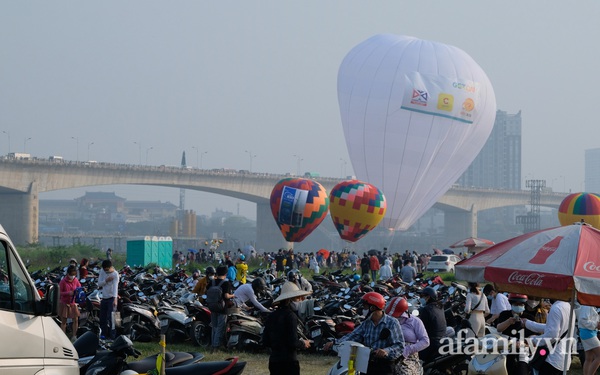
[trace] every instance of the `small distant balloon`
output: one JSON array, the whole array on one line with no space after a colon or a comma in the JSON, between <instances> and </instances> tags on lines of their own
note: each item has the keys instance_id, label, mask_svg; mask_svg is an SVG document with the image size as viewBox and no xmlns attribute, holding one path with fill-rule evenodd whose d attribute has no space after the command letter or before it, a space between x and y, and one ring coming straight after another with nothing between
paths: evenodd
<instances>
[{"instance_id":1,"label":"small distant balloon","mask_svg":"<svg viewBox=\"0 0 600 375\"><path fill-rule=\"evenodd\" d=\"M581 192L568 195L561 203L559 207L558 214L559 221L562 226L570 225L582 221L592 226L597 229L600 229L600 195L592 193Z\"/></svg>"},{"instance_id":2,"label":"small distant balloon","mask_svg":"<svg viewBox=\"0 0 600 375\"><path fill-rule=\"evenodd\" d=\"M347 180L339 183L333 188L330 194L330 209L331 217L338 232L341 238L347 241L356 242L378 225L385 215L387 205L384 194L376 187L370 184L357 180Z\"/></svg>"},{"instance_id":3,"label":"small distant balloon","mask_svg":"<svg viewBox=\"0 0 600 375\"><path fill-rule=\"evenodd\" d=\"M270 200L270 205L273 216L285 240L289 242L300 242L306 238L323 220L327 214L329 203L329 199L326 191L322 185L315 181L301 178L288 178L280 181L276 184L271 193Z\"/></svg>"}]
</instances>

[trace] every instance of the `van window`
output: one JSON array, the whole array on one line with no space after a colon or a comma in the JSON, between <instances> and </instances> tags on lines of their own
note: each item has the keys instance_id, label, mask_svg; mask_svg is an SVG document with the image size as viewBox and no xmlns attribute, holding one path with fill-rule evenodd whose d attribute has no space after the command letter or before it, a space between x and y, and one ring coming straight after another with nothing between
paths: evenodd
<instances>
[{"instance_id":1,"label":"van window","mask_svg":"<svg viewBox=\"0 0 600 375\"><path fill-rule=\"evenodd\" d=\"M0 309L10 310L25 313L34 313L34 304L35 300L32 289L28 282L25 272L20 266L15 256L10 252L6 243L0 241Z\"/></svg>"}]
</instances>

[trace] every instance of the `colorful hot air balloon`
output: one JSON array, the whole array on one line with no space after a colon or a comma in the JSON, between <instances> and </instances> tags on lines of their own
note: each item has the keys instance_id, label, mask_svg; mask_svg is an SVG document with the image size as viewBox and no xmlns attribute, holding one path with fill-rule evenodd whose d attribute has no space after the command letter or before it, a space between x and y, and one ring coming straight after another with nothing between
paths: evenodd
<instances>
[{"instance_id":1,"label":"colorful hot air balloon","mask_svg":"<svg viewBox=\"0 0 600 375\"><path fill-rule=\"evenodd\" d=\"M338 72L338 97L345 138L354 171L359 179L372 183L383 191L387 200L387 212L383 224L389 228L406 230L428 210L443 195L468 167L483 147L493 127L496 111L495 96L489 79L476 62L462 50L452 46L410 37L385 34L374 36L353 48L344 59Z\"/></svg>"},{"instance_id":2,"label":"colorful hot air balloon","mask_svg":"<svg viewBox=\"0 0 600 375\"><path fill-rule=\"evenodd\" d=\"M276 184L271 193L270 200L271 211L276 222L286 241L291 242L300 242L310 234L323 220L327 213L329 202L326 190L317 182L312 180L299 178L288 178L280 181Z\"/></svg>"},{"instance_id":3,"label":"colorful hot air balloon","mask_svg":"<svg viewBox=\"0 0 600 375\"><path fill-rule=\"evenodd\" d=\"M386 201L384 195L379 189L372 185L358 180L347 180L339 183L330 191L330 209L331 217L338 232L341 238L351 242L355 242L364 236L370 231L377 226L384 216L386 211Z\"/></svg>"},{"instance_id":4,"label":"colorful hot air balloon","mask_svg":"<svg viewBox=\"0 0 600 375\"><path fill-rule=\"evenodd\" d=\"M600 229L600 195L591 193L582 192L568 195L561 203L559 207L558 214L559 221L563 227L564 226L583 221L588 224L592 225L595 229Z\"/></svg>"}]
</instances>

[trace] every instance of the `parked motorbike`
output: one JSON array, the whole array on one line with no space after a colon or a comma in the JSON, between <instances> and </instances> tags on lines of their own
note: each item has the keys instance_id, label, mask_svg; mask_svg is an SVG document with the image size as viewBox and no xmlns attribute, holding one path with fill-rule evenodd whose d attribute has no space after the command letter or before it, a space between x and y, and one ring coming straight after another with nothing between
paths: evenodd
<instances>
[{"instance_id":1,"label":"parked motorbike","mask_svg":"<svg viewBox=\"0 0 600 375\"><path fill-rule=\"evenodd\" d=\"M134 348L130 339L125 336L119 336L112 344L108 350L100 350L86 363L80 367L80 375L112 375L116 374L125 375L144 373L156 368L156 356L151 356L139 361L127 362L128 357L138 357L141 353ZM242 373L247 362L240 362L236 356L225 361L201 362L204 357L201 353L192 353L179 352L165 354L165 374L170 375L238 375ZM94 345L93 339L86 335L81 337L87 341L76 346Z\"/></svg>"},{"instance_id":2,"label":"parked motorbike","mask_svg":"<svg viewBox=\"0 0 600 375\"><path fill-rule=\"evenodd\" d=\"M262 333L264 329L264 325L260 318L255 317L240 313L234 313L229 315L227 323L227 347L231 349L253 351L260 351L264 348L261 342L262 340Z\"/></svg>"}]
</instances>

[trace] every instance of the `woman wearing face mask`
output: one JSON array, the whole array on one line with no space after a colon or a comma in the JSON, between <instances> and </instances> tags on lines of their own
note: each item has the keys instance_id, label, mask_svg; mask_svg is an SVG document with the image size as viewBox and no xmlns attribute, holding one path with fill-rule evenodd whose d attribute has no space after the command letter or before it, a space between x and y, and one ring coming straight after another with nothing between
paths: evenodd
<instances>
[{"instance_id":1,"label":"woman wearing face mask","mask_svg":"<svg viewBox=\"0 0 600 375\"><path fill-rule=\"evenodd\" d=\"M414 317L408 313L408 303L406 299L402 297L394 297L388 301L385 309L385 313L398 319L400 323L405 341L405 345L400 360L396 366L395 374L410 375L420 375L424 372L419 358L418 352L428 347L430 343L428 335L423 323L420 319Z\"/></svg>"},{"instance_id":2,"label":"woman wearing face mask","mask_svg":"<svg viewBox=\"0 0 600 375\"><path fill-rule=\"evenodd\" d=\"M525 310L525 305L528 300L527 295L511 293L507 298L511 305L511 310L503 311L500 314L497 320L497 325L496 327L499 332L510 337L521 338L527 337L529 334L533 334L533 332L525 330L521 323L522 314ZM527 352L522 354L515 354L507 355L507 370L509 375L527 375L528 371Z\"/></svg>"},{"instance_id":3,"label":"woman wearing face mask","mask_svg":"<svg viewBox=\"0 0 600 375\"><path fill-rule=\"evenodd\" d=\"M485 315L489 314L490 310L488 306L488 301L485 295L480 290L477 283L468 282L469 292L466 297L464 313L469 314L468 319L472 329L467 331L467 337L483 337L485 334Z\"/></svg>"},{"instance_id":4,"label":"woman wearing face mask","mask_svg":"<svg viewBox=\"0 0 600 375\"><path fill-rule=\"evenodd\" d=\"M310 347L310 342L298 338L297 330L298 318L296 313L300 302L302 298L312 293L300 290L294 283L288 281L283 284L281 293L274 303L279 305L275 312L271 313L266 320L263 335L263 342L265 346L271 348L271 353L269 359L269 367L270 375L299 375L300 371L299 362L297 358L297 349L304 349Z\"/></svg>"},{"instance_id":5,"label":"woman wearing face mask","mask_svg":"<svg viewBox=\"0 0 600 375\"><path fill-rule=\"evenodd\" d=\"M547 319L548 310L543 307L541 302L539 298L535 297L529 296L527 301L525 305L525 310L522 314L522 317L535 322L540 323L546 323Z\"/></svg>"},{"instance_id":6,"label":"woman wearing face mask","mask_svg":"<svg viewBox=\"0 0 600 375\"><path fill-rule=\"evenodd\" d=\"M80 281L76 279L77 271L77 266L71 265L67 268L66 275L61 280L59 284L60 296L58 312L61 319L61 328L66 334L67 319L72 318L72 340L76 339L76 333L78 329L78 318L80 315L78 307L74 300L74 293L76 288L81 287Z\"/></svg>"}]
</instances>

